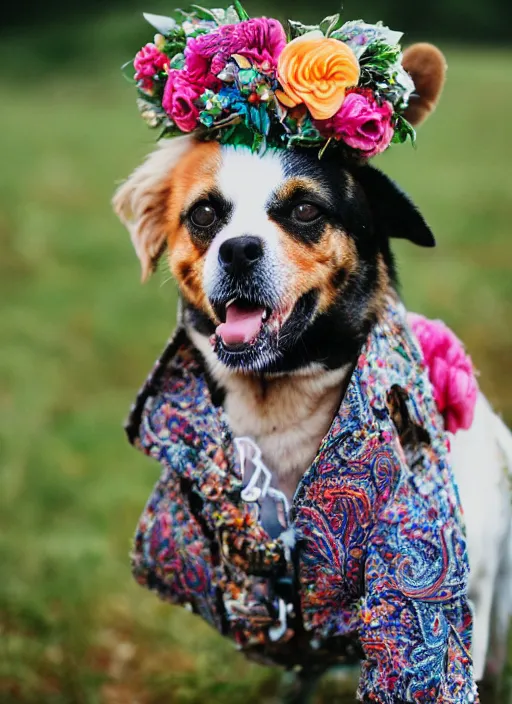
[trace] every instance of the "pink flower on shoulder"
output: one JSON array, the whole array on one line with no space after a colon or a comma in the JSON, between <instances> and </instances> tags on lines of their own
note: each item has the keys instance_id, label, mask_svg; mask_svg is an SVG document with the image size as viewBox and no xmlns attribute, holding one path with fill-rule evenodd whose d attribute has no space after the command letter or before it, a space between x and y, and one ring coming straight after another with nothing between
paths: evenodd
<instances>
[{"instance_id":1,"label":"pink flower on shoulder","mask_svg":"<svg viewBox=\"0 0 512 704\"><path fill-rule=\"evenodd\" d=\"M432 321L418 314L408 313L408 320L414 333L418 339L434 390L434 397L439 410L444 417L446 430L454 433L460 429L469 429L473 421L478 391L478 387L471 359L466 353L461 342L451 330L441 321Z\"/></svg>"},{"instance_id":2,"label":"pink flower on shoulder","mask_svg":"<svg viewBox=\"0 0 512 704\"><path fill-rule=\"evenodd\" d=\"M286 44L286 37L283 27L277 20L264 18L255 18L232 25L225 25L208 34L201 35L188 41L185 50L186 68L190 75L195 79L206 76L210 72L216 75L225 67L230 57L234 54L239 54L259 65L267 65L269 69L276 66L279 55Z\"/></svg>"},{"instance_id":3,"label":"pink flower on shoulder","mask_svg":"<svg viewBox=\"0 0 512 704\"><path fill-rule=\"evenodd\" d=\"M150 93L154 86L154 79L155 75L164 70L166 66L169 62L169 58L152 43L148 43L137 53L134 60L135 78L136 82L142 82L142 89Z\"/></svg>"},{"instance_id":4,"label":"pink flower on shoulder","mask_svg":"<svg viewBox=\"0 0 512 704\"><path fill-rule=\"evenodd\" d=\"M327 120L315 120L314 124L323 136L344 141L348 146L361 152L367 159L384 151L389 146L395 130L392 125L393 107L387 100L381 104L376 101L370 91L348 92L340 109L333 117Z\"/></svg>"}]
</instances>

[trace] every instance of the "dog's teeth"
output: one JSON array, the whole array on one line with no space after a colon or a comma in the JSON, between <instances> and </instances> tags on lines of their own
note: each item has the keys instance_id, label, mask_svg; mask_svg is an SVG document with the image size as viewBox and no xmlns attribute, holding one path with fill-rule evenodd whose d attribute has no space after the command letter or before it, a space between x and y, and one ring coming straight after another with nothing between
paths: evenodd
<instances>
[{"instance_id":1,"label":"dog's teeth","mask_svg":"<svg viewBox=\"0 0 512 704\"><path fill-rule=\"evenodd\" d=\"M228 301L225 307L226 307L226 309L230 306L237 300L236 297Z\"/></svg>"},{"instance_id":2,"label":"dog's teeth","mask_svg":"<svg viewBox=\"0 0 512 704\"><path fill-rule=\"evenodd\" d=\"M262 321L264 322L268 319L269 315L267 310L265 310L262 316Z\"/></svg>"}]
</instances>

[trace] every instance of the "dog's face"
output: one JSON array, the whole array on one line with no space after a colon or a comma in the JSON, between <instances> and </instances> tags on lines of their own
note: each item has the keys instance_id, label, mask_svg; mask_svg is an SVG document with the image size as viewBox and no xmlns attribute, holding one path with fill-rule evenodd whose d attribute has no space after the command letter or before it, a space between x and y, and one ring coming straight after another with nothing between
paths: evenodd
<instances>
[{"instance_id":1,"label":"dog's face","mask_svg":"<svg viewBox=\"0 0 512 704\"><path fill-rule=\"evenodd\" d=\"M153 184L144 191L145 204L139 218L136 245L140 248L142 235L151 232L154 239L152 261L166 248L170 267L183 297L189 321L210 339L219 362L230 368L247 371L278 372L294 370L316 362L329 367L342 365L356 353L378 311L393 275L388 236L404 236L424 246L434 244L431 233L413 206L384 175L372 168L344 164L337 153L319 160L315 151L269 151L261 157L247 149L222 146L215 142L200 143L186 138L186 144L165 144L142 168L151 172ZM138 209L132 195L131 210ZM144 254L152 249L144 242Z\"/></svg>"},{"instance_id":2,"label":"dog's face","mask_svg":"<svg viewBox=\"0 0 512 704\"><path fill-rule=\"evenodd\" d=\"M401 236L426 247L434 244L432 234L414 206L392 182L375 168L345 162L337 149L328 150L320 161L315 149L267 151L262 157L248 150L184 137L164 142L119 190L115 199L116 210L130 230L146 278L166 249L170 268L182 294L188 323L199 333L208 337L218 361L225 367L237 371L273 373L296 370L317 363L330 369L354 359L395 277L388 240Z\"/></svg>"},{"instance_id":3,"label":"dog's face","mask_svg":"<svg viewBox=\"0 0 512 704\"><path fill-rule=\"evenodd\" d=\"M262 158L246 150L209 143L198 145L177 165L174 176L177 186L170 189L169 206L172 222L168 237L169 260L172 272L195 319L210 334L217 358L227 367L256 371L283 371L312 361L315 356L309 346L303 360L304 339L319 334L321 328L344 316L339 305L349 303L358 330L376 309L377 301L387 283L387 273L374 238L365 236L370 224L361 193L350 173L333 164L320 162L314 152L267 152Z\"/></svg>"}]
</instances>

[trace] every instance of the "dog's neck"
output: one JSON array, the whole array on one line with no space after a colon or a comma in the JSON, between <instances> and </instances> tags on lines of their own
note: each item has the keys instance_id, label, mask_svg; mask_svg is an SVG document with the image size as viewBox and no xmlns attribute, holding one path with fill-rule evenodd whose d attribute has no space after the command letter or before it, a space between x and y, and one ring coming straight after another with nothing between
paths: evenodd
<instances>
[{"instance_id":1,"label":"dog's neck","mask_svg":"<svg viewBox=\"0 0 512 704\"><path fill-rule=\"evenodd\" d=\"M313 461L339 407L351 365L333 370L326 370L315 364L303 370L294 373L275 376L256 376L232 372L218 362L207 336L188 326L187 331L192 341L204 358L210 374L225 394L224 405L234 436L250 436L261 449L264 462L273 472L281 490L291 499L302 476Z\"/></svg>"}]
</instances>

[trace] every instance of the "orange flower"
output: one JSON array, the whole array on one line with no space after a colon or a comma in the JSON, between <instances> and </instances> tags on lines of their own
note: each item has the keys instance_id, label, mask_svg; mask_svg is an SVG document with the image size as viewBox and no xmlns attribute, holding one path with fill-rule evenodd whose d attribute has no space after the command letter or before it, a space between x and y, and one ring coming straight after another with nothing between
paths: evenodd
<instances>
[{"instance_id":1,"label":"orange flower","mask_svg":"<svg viewBox=\"0 0 512 704\"><path fill-rule=\"evenodd\" d=\"M359 79L360 71L358 60L350 47L339 40L324 37L320 31L313 31L295 39L285 46L279 57L278 64L278 78L283 89L275 92L279 100L285 107L292 107L304 103L314 119L329 119L339 110L344 100L346 89L356 85Z\"/></svg>"}]
</instances>

